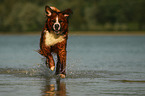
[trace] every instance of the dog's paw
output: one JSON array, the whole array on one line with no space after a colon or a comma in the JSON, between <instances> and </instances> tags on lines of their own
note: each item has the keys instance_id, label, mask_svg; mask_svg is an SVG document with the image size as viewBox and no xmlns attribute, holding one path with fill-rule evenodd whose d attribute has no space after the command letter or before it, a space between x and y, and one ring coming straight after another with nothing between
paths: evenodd
<instances>
[{"instance_id":1,"label":"dog's paw","mask_svg":"<svg viewBox=\"0 0 145 96\"><path fill-rule=\"evenodd\" d=\"M59 78L60 78L64 79L65 77L65 75L63 74L58 74Z\"/></svg>"},{"instance_id":2,"label":"dog's paw","mask_svg":"<svg viewBox=\"0 0 145 96\"><path fill-rule=\"evenodd\" d=\"M53 66L49 68L51 69L49 70L54 71L55 67L56 66Z\"/></svg>"}]
</instances>

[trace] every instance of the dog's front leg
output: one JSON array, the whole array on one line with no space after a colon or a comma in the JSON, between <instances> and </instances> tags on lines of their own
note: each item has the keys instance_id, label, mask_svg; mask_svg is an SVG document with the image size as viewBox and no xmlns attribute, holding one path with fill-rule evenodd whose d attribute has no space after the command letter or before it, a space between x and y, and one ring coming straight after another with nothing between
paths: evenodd
<instances>
[{"instance_id":1,"label":"dog's front leg","mask_svg":"<svg viewBox=\"0 0 145 96\"><path fill-rule=\"evenodd\" d=\"M56 68L56 75L59 74L67 75L66 74L66 50L64 49L59 51L57 56L58 58L58 60Z\"/></svg>"},{"instance_id":2,"label":"dog's front leg","mask_svg":"<svg viewBox=\"0 0 145 96\"><path fill-rule=\"evenodd\" d=\"M60 61L61 65L61 74L67 75L66 74L66 50L62 50L64 51L61 51Z\"/></svg>"},{"instance_id":3,"label":"dog's front leg","mask_svg":"<svg viewBox=\"0 0 145 96\"><path fill-rule=\"evenodd\" d=\"M55 68L54 59L53 61L53 56L50 54L49 54L46 59L46 66L50 68L51 71L52 69L52 72Z\"/></svg>"}]
</instances>

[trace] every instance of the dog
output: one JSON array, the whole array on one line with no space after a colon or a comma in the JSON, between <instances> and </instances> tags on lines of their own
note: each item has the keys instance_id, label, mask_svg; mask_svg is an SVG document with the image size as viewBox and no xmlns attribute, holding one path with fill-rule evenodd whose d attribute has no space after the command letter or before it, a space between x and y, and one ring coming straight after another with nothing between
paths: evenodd
<instances>
[{"instance_id":1,"label":"dog","mask_svg":"<svg viewBox=\"0 0 145 96\"><path fill-rule=\"evenodd\" d=\"M46 66L50 68L51 71L54 71L55 67L55 63L52 54L55 53L56 53L57 57L56 71L55 74L60 76L61 78L65 78L66 74L66 59L67 51L66 51L68 35L68 23L69 18L72 13L72 11L71 9L67 9L63 11L61 11L58 9L54 7L45 6L46 18L47 18L43 29L41 34L40 41L40 50L39 48L38 53L45 57L46 57Z\"/></svg>"}]
</instances>

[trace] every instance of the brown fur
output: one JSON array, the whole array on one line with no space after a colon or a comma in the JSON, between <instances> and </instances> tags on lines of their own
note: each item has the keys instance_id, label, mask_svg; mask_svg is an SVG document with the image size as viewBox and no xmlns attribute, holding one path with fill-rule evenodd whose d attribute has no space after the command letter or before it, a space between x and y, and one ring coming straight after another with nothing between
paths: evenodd
<instances>
[{"instance_id":1,"label":"brown fur","mask_svg":"<svg viewBox=\"0 0 145 96\"><path fill-rule=\"evenodd\" d=\"M68 32L68 23L67 19L69 18L66 19L63 15L64 13L62 12L67 12L66 14L70 13L67 11L71 10L69 9L70 10L59 12L61 11L54 7L53 8L51 7L48 8L48 6L46 6L46 11L49 10L54 11L54 13L52 13L50 17L48 17L45 24L41 34L40 43L40 50L37 52L39 53L45 57L46 57L46 65L50 67L48 68L53 68L51 67L55 66L54 61L52 54L52 53L56 53L57 55L56 73L57 74L62 74L66 75L66 55L67 53L66 48L67 44ZM56 16L54 15L59 14L59 18L63 20L62 24L61 22L62 29L59 35L57 36L63 36L64 40L61 42L57 42L59 43L50 46L46 45L46 29L47 31L48 32L53 33L52 26L53 23L50 21ZM49 13L45 15L50 15L50 13ZM71 13L73 12L69 12ZM52 9L49 9L50 8Z\"/></svg>"}]
</instances>

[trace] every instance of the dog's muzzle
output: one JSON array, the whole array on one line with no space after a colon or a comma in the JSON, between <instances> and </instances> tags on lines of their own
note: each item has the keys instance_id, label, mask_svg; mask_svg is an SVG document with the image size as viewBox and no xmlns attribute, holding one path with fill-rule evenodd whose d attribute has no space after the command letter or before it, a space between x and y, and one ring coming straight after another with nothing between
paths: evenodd
<instances>
[{"instance_id":1,"label":"dog's muzzle","mask_svg":"<svg viewBox=\"0 0 145 96\"><path fill-rule=\"evenodd\" d=\"M59 30L60 29L60 25L59 24L55 24L55 26L54 24L55 30Z\"/></svg>"},{"instance_id":2,"label":"dog's muzzle","mask_svg":"<svg viewBox=\"0 0 145 96\"><path fill-rule=\"evenodd\" d=\"M53 28L53 29L56 34L60 34L61 25L58 23L54 23Z\"/></svg>"}]
</instances>

